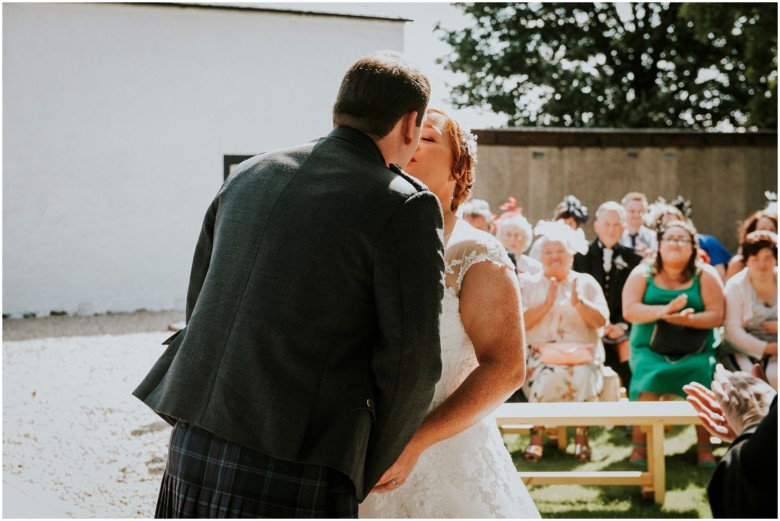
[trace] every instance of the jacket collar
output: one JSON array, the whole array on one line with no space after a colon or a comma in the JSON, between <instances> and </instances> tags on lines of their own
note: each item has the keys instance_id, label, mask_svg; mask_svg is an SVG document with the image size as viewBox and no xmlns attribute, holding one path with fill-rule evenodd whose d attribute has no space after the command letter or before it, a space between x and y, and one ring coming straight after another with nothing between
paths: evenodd
<instances>
[{"instance_id":1,"label":"jacket collar","mask_svg":"<svg viewBox=\"0 0 780 521\"><path fill-rule=\"evenodd\" d=\"M374 141L369 136L362 132L352 128L344 126L340 126L333 129L328 135L329 138L336 138L347 142L366 152L370 155L374 157L384 165L388 165L387 164L380 150Z\"/></svg>"}]
</instances>

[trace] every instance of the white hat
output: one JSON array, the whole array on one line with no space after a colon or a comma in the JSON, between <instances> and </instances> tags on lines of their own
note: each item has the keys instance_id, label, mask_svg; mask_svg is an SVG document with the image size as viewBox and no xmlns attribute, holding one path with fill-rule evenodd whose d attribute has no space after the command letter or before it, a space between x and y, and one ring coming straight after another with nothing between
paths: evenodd
<instances>
[{"instance_id":1,"label":"white hat","mask_svg":"<svg viewBox=\"0 0 780 521\"><path fill-rule=\"evenodd\" d=\"M571 254L579 253L584 254L588 251L588 243L581 229L574 230L562 221L545 221L543 220L538 222L534 229L534 233L541 238L543 244L550 241L561 242Z\"/></svg>"}]
</instances>

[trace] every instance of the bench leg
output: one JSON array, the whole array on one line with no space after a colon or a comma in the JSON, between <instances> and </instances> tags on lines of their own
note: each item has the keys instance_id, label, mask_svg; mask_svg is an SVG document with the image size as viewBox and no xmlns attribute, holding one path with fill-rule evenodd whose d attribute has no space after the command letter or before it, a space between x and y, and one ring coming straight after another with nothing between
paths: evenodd
<instances>
[{"instance_id":1,"label":"bench leg","mask_svg":"<svg viewBox=\"0 0 780 521\"><path fill-rule=\"evenodd\" d=\"M657 504L663 504L665 500L665 468L664 435L665 431L663 425L657 424L652 426L647 442L648 446L648 465L651 470L653 477L654 499Z\"/></svg>"},{"instance_id":2,"label":"bench leg","mask_svg":"<svg viewBox=\"0 0 780 521\"><path fill-rule=\"evenodd\" d=\"M557 429L557 443L559 450L564 451L566 450L568 444L567 441L567 426L558 426Z\"/></svg>"},{"instance_id":3,"label":"bench leg","mask_svg":"<svg viewBox=\"0 0 780 521\"><path fill-rule=\"evenodd\" d=\"M653 443L654 434L651 426L640 426L640 429L646 437L647 474L651 475L651 479L654 477L655 463L654 457L655 447ZM642 485L642 494L643 498L648 500L654 497L654 481L649 485Z\"/></svg>"}]
</instances>

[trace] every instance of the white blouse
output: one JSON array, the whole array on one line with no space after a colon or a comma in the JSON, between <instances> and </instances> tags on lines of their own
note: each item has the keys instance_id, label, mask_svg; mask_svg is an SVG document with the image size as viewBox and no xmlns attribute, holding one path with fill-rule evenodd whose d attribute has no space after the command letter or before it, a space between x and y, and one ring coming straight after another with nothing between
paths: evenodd
<instances>
[{"instance_id":1,"label":"white blouse","mask_svg":"<svg viewBox=\"0 0 780 521\"><path fill-rule=\"evenodd\" d=\"M571 304L571 294L574 282L576 279L579 297L593 304L606 321L609 316L609 309L602 290L597 281L589 274L571 271L566 279L558 284L556 299L551 310L543 316L539 323L526 331L526 344L531 345L554 341L579 342L592 342L596 344L595 357L596 361L604 361L604 354L601 339L603 328L591 328ZM543 303L547 297L550 281L542 271L533 275L520 277L521 294L525 309L535 307Z\"/></svg>"},{"instance_id":2,"label":"white blouse","mask_svg":"<svg viewBox=\"0 0 780 521\"><path fill-rule=\"evenodd\" d=\"M761 358L768 342L750 334L745 327L751 320L754 314L754 306L758 300L748 275L748 267L740 272L727 281L725 288L726 298L726 314L724 324L726 337L733 345L756 358ZM777 274L777 267L774 272Z\"/></svg>"}]
</instances>

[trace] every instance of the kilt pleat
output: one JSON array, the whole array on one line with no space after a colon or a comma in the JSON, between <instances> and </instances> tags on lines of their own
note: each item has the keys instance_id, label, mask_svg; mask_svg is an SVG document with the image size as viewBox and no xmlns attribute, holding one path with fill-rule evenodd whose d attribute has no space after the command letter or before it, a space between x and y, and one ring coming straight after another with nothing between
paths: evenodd
<instances>
[{"instance_id":1,"label":"kilt pleat","mask_svg":"<svg viewBox=\"0 0 780 521\"><path fill-rule=\"evenodd\" d=\"M172 432L167 466L162 479L155 517L160 518L239 518L244 517L299 518L357 517L357 502L352 483L343 473L321 466L280 460L238 445L188 423L178 422Z\"/></svg>"}]
</instances>

